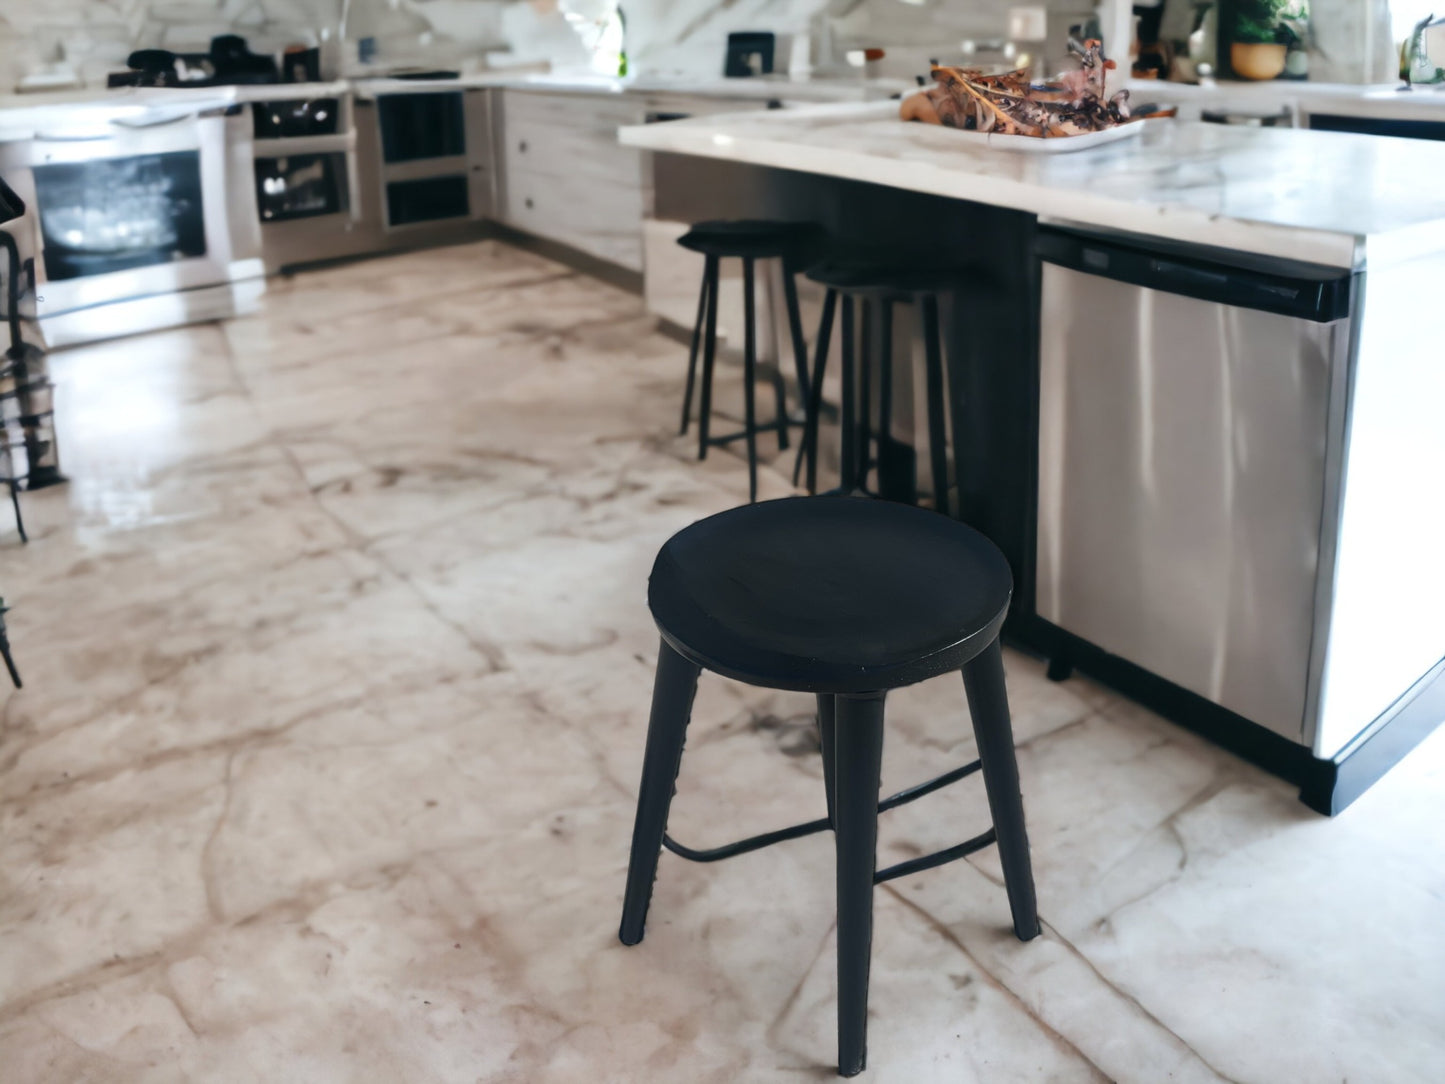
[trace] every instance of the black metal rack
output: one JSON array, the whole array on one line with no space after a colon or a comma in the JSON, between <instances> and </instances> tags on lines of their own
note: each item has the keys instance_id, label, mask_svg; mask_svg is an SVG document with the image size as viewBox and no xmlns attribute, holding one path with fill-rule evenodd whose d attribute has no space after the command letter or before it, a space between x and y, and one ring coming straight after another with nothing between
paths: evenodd
<instances>
[{"instance_id":1,"label":"black metal rack","mask_svg":"<svg viewBox=\"0 0 1445 1084\"><path fill-rule=\"evenodd\" d=\"M34 292L34 260L23 260L16 239L8 232L0 231L0 245L5 249L5 313L8 341L0 369L0 483L8 487L21 540L27 540L19 499L20 488L35 490L65 481L60 471L53 408L53 385L49 379L47 358L44 350L22 337L22 299L26 291ZM0 200L6 204L8 213L23 213L24 204L0 181Z\"/></svg>"}]
</instances>

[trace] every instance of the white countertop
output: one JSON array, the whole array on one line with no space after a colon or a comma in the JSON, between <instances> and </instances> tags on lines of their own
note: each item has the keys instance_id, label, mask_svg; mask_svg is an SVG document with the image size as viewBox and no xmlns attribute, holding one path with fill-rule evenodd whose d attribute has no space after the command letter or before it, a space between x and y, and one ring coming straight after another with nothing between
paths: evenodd
<instances>
[{"instance_id":1,"label":"white countertop","mask_svg":"<svg viewBox=\"0 0 1445 1084\"><path fill-rule=\"evenodd\" d=\"M578 73L548 73L500 70L461 75L455 79L418 80L363 76L320 83L284 83L218 87L79 89L36 94L0 96L0 142L22 140L44 130L77 133L103 131L111 119L145 113L200 112L251 101L317 98L354 92L360 97L493 87L559 93L654 96L686 95L728 100L778 100L788 104L862 101L884 99L908 87L899 81L825 78L794 81L784 77L743 78L663 76L610 77Z\"/></svg>"},{"instance_id":2,"label":"white countertop","mask_svg":"<svg viewBox=\"0 0 1445 1084\"><path fill-rule=\"evenodd\" d=\"M662 76L611 77L584 73L522 73L498 71L461 76L457 79L411 80L388 78L367 78L354 80L355 89L363 95L427 92L452 88L498 87L549 92L592 94L684 95L745 100L773 100L815 103L878 100L907 89L911 84L896 80L831 79L790 80L786 76L745 78Z\"/></svg>"},{"instance_id":3,"label":"white countertop","mask_svg":"<svg viewBox=\"0 0 1445 1084\"><path fill-rule=\"evenodd\" d=\"M1343 267L1384 264L1445 249L1445 143L1290 129L1259 129L1168 120L1146 121L1139 137L1075 153L1023 153L980 145L947 128L898 121L896 103L887 102L708 117L621 129L620 140L630 146L835 176L1032 212L1047 219Z\"/></svg>"},{"instance_id":4,"label":"white countertop","mask_svg":"<svg viewBox=\"0 0 1445 1084\"><path fill-rule=\"evenodd\" d=\"M1133 79L1125 84L1134 103L1155 102L1195 109L1220 110L1265 116L1286 111L1376 118L1445 122L1445 84L1402 91L1399 83L1367 85L1333 84L1283 80L1256 82L1224 81L1197 85Z\"/></svg>"}]
</instances>

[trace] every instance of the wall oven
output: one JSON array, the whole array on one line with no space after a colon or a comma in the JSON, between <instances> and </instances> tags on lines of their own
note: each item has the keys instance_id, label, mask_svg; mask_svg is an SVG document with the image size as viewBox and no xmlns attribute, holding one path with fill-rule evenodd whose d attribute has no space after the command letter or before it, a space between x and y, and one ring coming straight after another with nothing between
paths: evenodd
<instances>
[{"instance_id":1,"label":"wall oven","mask_svg":"<svg viewBox=\"0 0 1445 1084\"><path fill-rule=\"evenodd\" d=\"M36 208L38 223L36 310L48 343L58 346L233 315L252 306L263 290L259 240L247 158L240 111L222 109L198 115L157 110L132 116L118 115L103 126L37 132L33 139L0 146L0 166L20 196Z\"/></svg>"},{"instance_id":2,"label":"wall oven","mask_svg":"<svg viewBox=\"0 0 1445 1084\"><path fill-rule=\"evenodd\" d=\"M252 103L254 189L265 263L269 271L357 254L377 246L361 225L353 97L339 88L336 94L311 97L282 97Z\"/></svg>"}]
</instances>

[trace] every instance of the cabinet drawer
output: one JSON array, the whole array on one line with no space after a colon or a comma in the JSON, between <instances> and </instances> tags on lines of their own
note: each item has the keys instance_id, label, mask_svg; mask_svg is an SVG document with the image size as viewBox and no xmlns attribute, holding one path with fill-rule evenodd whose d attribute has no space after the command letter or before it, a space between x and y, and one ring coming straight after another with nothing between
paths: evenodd
<instances>
[{"instance_id":1,"label":"cabinet drawer","mask_svg":"<svg viewBox=\"0 0 1445 1084\"><path fill-rule=\"evenodd\" d=\"M549 93L530 91L506 90L504 94L504 106L508 122L514 120L577 128L615 127L643 122L646 104L639 100L608 94Z\"/></svg>"},{"instance_id":2,"label":"cabinet drawer","mask_svg":"<svg viewBox=\"0 0 1445 1084\"><path fill-rule=\"evenodd\" d=\"M638 186L644 181L643 152L618 144L617 129L630 123L641 123L644 114L640 105L573 96L518 95L508 91L505 98L504 155L508 163L526 170L560 177L583 176L599 181Z\"/></svg>"},{"instance_id":3,"label":"cabinet drawer","mask_svg":"<svg viewBox=\"0 0 1445 1084\"><path fill-rule=\"evenodd\" d=\"M527 170L508 168L505 198L505 220L516 228L548 238L632 270L642 270L642 228L643 202L640 187L601 183L579 177L560 178Z\"/></svg>"}]
</instances>

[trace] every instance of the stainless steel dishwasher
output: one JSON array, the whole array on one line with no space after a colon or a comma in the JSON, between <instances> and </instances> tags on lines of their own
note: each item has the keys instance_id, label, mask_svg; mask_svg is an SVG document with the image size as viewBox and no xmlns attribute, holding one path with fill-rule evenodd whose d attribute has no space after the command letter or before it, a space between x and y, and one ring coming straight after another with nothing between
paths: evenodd
<instances>
[{"instance_id":1,"label":"stainless steel dishwasher","mask_svg":"<svg viewBox=\"0 0 1445 1084\"><path fill-rule=\"evenodd\" d=\"M1036 608L1040 616L1068 632L1297 742L1308 742L1313 681L1323 646L1316 634L1316 600L1329 594L1321 572L1322 519L1329 504L1327 456L1340 454L1329 434L1342 406L1349 349L1350 274L1344 271L1206 250L1169 250L1149 243L1046 229L1041 234L1040 412Z\"/></svg>"}]
</instances>

